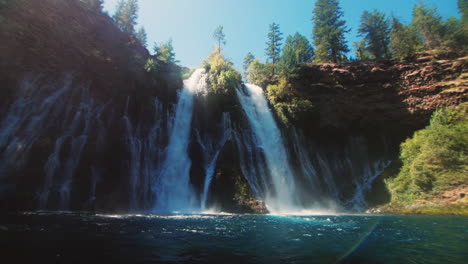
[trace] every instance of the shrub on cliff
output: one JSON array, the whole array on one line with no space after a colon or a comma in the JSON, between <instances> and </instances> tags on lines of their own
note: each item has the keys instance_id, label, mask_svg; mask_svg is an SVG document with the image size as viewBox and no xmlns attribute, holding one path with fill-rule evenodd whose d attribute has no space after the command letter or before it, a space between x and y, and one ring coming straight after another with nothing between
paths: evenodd
<instances>
[{"instance_id":1,"label":"shrub on cliff","mask_svg":"<svg viewBox=\"0 0 468 264\"><path fill-rule=\"evenodd\" d=\"M233 91L242 81L241 74L233 67L233 63L227 60L224 56L219 50L219 48L215 48L215 50L210 54L208 58L204 63L204 67L206 71L209 75L208 82L209 88L209 92L212 92L216 94L227 94Z\"/></svg>"},{"instance_id":2,"label":"shrub on cliff","mask_svg":"<svg viewBox=\"0 0 468 264\"><path fill-rule=\"evenodd\" d=\"M401 158L403 165L397 177L386 182L392 196L392 202L403 203L409 203L413 202L417 199L421 199L450 189L468 183L468 102L456 107L452 107L436 111L432 117L430 125L424 129L416 132L413 137L405 141L401 146Z\"/></svg>"},{"instance_id":3,"label":"shrub on cliff","mask_svg":"<svg viewBox=\"0 0 468 264\"><path fill-rule=\"evenodd\" d=\"M298 95L294 93L295 88L293 86L285 77L281 77L277 84L268 85L267 90L268 98L279 118L282 123L287 126L293 125L299 123L305 123L310 122L310 118L316 116L316 110L314 106L311 101L298 97Z\"/></svg>"}]
</instances>

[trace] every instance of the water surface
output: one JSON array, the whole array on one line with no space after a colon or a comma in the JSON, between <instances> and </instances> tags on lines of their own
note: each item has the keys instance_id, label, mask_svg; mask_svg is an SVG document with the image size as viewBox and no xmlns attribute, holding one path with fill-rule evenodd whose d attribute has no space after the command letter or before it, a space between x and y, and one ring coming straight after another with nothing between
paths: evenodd
<instances>
[{"instance_id":1,"label":"water surface","mask_svg":"<svg viewBox=\"0 0 468 264\"><path fill-rule=\"evenodd\" d=\"M2 258L10 261L3 263L222 263L465 263L468 258L468 217L389 216L355 215L311 216L233 215L101 215L73 213L52 213L43 212L0 215L0 246Z\"/></svg>"}]
</instances>

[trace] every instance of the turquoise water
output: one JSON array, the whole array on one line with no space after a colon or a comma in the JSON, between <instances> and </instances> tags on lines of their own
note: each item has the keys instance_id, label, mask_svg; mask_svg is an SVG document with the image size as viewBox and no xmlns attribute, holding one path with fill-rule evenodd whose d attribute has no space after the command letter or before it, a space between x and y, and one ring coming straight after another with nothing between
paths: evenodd
<instances>
[{"instance_id":1,"label":"turquoise water","mask_svg":"<svg viewBox=\"0 0 468 264\"><path fill-rule=\"evenodd\" d=\"M468 218L462 217L390 216L356 215L310 216L232 215L174 215L170 216L140 215L127 216L117 215L100 215L69 213L25 213L0 216L0 246L2 258L11 261L6 263L268 263L468 263Z\"/></svg>"}]
</instances>

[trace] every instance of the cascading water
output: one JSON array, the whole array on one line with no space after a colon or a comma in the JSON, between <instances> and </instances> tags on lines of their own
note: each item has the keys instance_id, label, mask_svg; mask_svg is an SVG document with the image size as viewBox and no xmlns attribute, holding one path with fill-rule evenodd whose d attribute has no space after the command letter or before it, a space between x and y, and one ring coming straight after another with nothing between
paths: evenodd
<instances>
[{"instance_id":1,"label":"cascading water","mask_svg":"<svg viewBox=\"0 0 468 264\"><path fill-rule=\"evenodd\" d=\"M266 162L271 188L265 191L265 202L269 210L274 213L292 212L302 210L302 206L299 203L294 178L294 174L289 162L287 153L280 130L277 126L264 95L262 88L251 84L247 84L244 90L239 89L236 91L240 102L252 129L257 147L262 149Z\"/></svg>"},{"instance_id":2,"label":"cascading water","mask_svg":"<svg viewBox=\"0 0 468 264\"><path fill-rule=\"evenodd\" d=\"M162 151L160 147L160 137L163 132L164 128L162 124L162 104L155 98L153 104L154 111L153 116L154 119L151 127L146 131L140 126L134 127L128 116L127 110L123 118L126 134L126 143L129 154L128 167L129 165L129 206L131 211L136 211L150 208L153 195L151 186L159 172L159 166L161 162Z\"/></svg>"},{"instance_id":3,"label":"cascading water","mask_svg":"<svg viewBox=\"0 0 468 264\"><path fill-rule=\"evenodd\" d=\"M157 181L154 187L154 191L156 194L156 203L154 209L155 211L164 213L173 212L191 212L198 208L196 196L190 182L190 173L191 161L188 155L188 148L190 137L190 132L192 119L193 103L193 97L195 92L205 90L207 86L206 81L206 75L204 69L197 69L188 80L184 80L184 87L180 93L175 115L172 126L169 139L169 143L166 150L166 156L161 168L161 172Z\"/></svg>"},{"instance_id":4,"label":"cascading water","mask_svg":"<svg viewBox=\"0 0 468 264\"><path fill-rule=\"evenodd\" d=\"M197 138L199 143L203 150L204 156L205 181L204 182L202 195L201 202L201 209L204 210L207 208L207 202L209 191L210 186L215 172L217 159L222 148L231 136L231 122L229 113L223 113L222 117L221 126L221 134L220 138L218 142L213 142L212 138L201 139L199 133L197 133Z\"/></svg>"},{"instance_id":5,"label":"cascading water","mask_svg":"<svg viewBox=\"0 0 468 264\"><path fill-rule=\"evenodd\" d=\"M26 78L21 84L18 91L17 98L9 108L0 125L0 178L8 175L13 170L22 166L26 160L32 146L41 135L53 121L63 108L63 101L60 100L64 94L71 89L71 81L69 76L63 83L57 83L57 89L44 98L43 93L55 88L54 86L38 86L35 79Z\"/></svg>"}]
</instances>

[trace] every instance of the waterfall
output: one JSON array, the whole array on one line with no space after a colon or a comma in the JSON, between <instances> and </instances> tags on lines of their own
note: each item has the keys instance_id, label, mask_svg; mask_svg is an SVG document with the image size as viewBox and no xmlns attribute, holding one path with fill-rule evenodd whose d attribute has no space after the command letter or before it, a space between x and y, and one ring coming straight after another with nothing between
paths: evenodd
<instances>
[{"instance_id":1,"label":"waterfall","mask_svg":"<svg viewBox=\"0 0 468 264\"><path fill-rule=\"evenodd\" d=\"M262 88L248 83L245 87L245 91L240 89L236 91L240 102L252 129L257 147L261 149L265 158L270 182L266 184L271 186L265 193L265 202L271 212L277 213L298 211L302 209L299 204L298 200L293 171L290 166L287 153L280 130L277 126L264 95Z\"/></svg>"},{"instance_id":2,"label":"waterfall","mask_svg":"<svg viewBox=\"0 0 468 264\"><path fill-rule=\"evenodd\" d=\"M220 131L221 135L218 142L213 142L212 138L207 138L203 140L200 138L200 134L197 131L197 138L199 143L203 150L204 156L205 179L203 187L202 197L201 202L201 209L205 210L207 206L207 202L209 191L210 186L213 178L216 167L216 163L220 152L223 147L231 136L231 122L229 113L223 113L221 123L221 127Z\"/></svg>"},{"instance_id":3,"label":"waterfall","mask_svg":"<svg viewBox=\"0 0 468 264\"><path fill-rule=\"evenodd\" d=\"M195 92L206 90L206 75L203 69L197 69L188 80L184 81L183 90L179 93L179 97L169 139L169 143L166 150L166 156L161 168L161 172L157 181L154 187L154 191L156 195L156 202L154 210L158 212L193 212L197 200L190 182L190 175L191 161L188 155L188 147L189 143L192 118L193 104L193 97Z\"/></svg>"},{"instance_id":4,"label":"waterfall","mask_svg":"<svg viewBox=\"0 0 468 264\"><path fill-rule=\"evenodd\" d=\"M71 78L68 76L63 83L59 82L53 85L37 85L36 80L28 78L21 83L16 96L16 100L11 104L0 125L0 178L8 176L11 171L21 168L27 160L31 147L53 122L64 106L63 100L59 100L71 89ZM43 93L49 94L45 98Z\"/></svg>"},{"instance_id":5,"label":"waterfall","mask_svg":"<svg viewBox=\"0 0 468 264\"><path fill-rule=\"evenodd\" d=\"M162 105L157 99L153 99L153 106L154 110L153 115L153 122L151 127L146 132L141 125L134 126L130 120L127 111L123 117L126 135L126 144L129 155L128 166L129 180L128 184L129 200L129 207L130 211L136 211L150 208L153 196L151 188L152 183L159 172L158 167L161 162L162 151L160 147L160 143L159 138L163 132L162 119Z\"/></svg>"}]
</instances>

